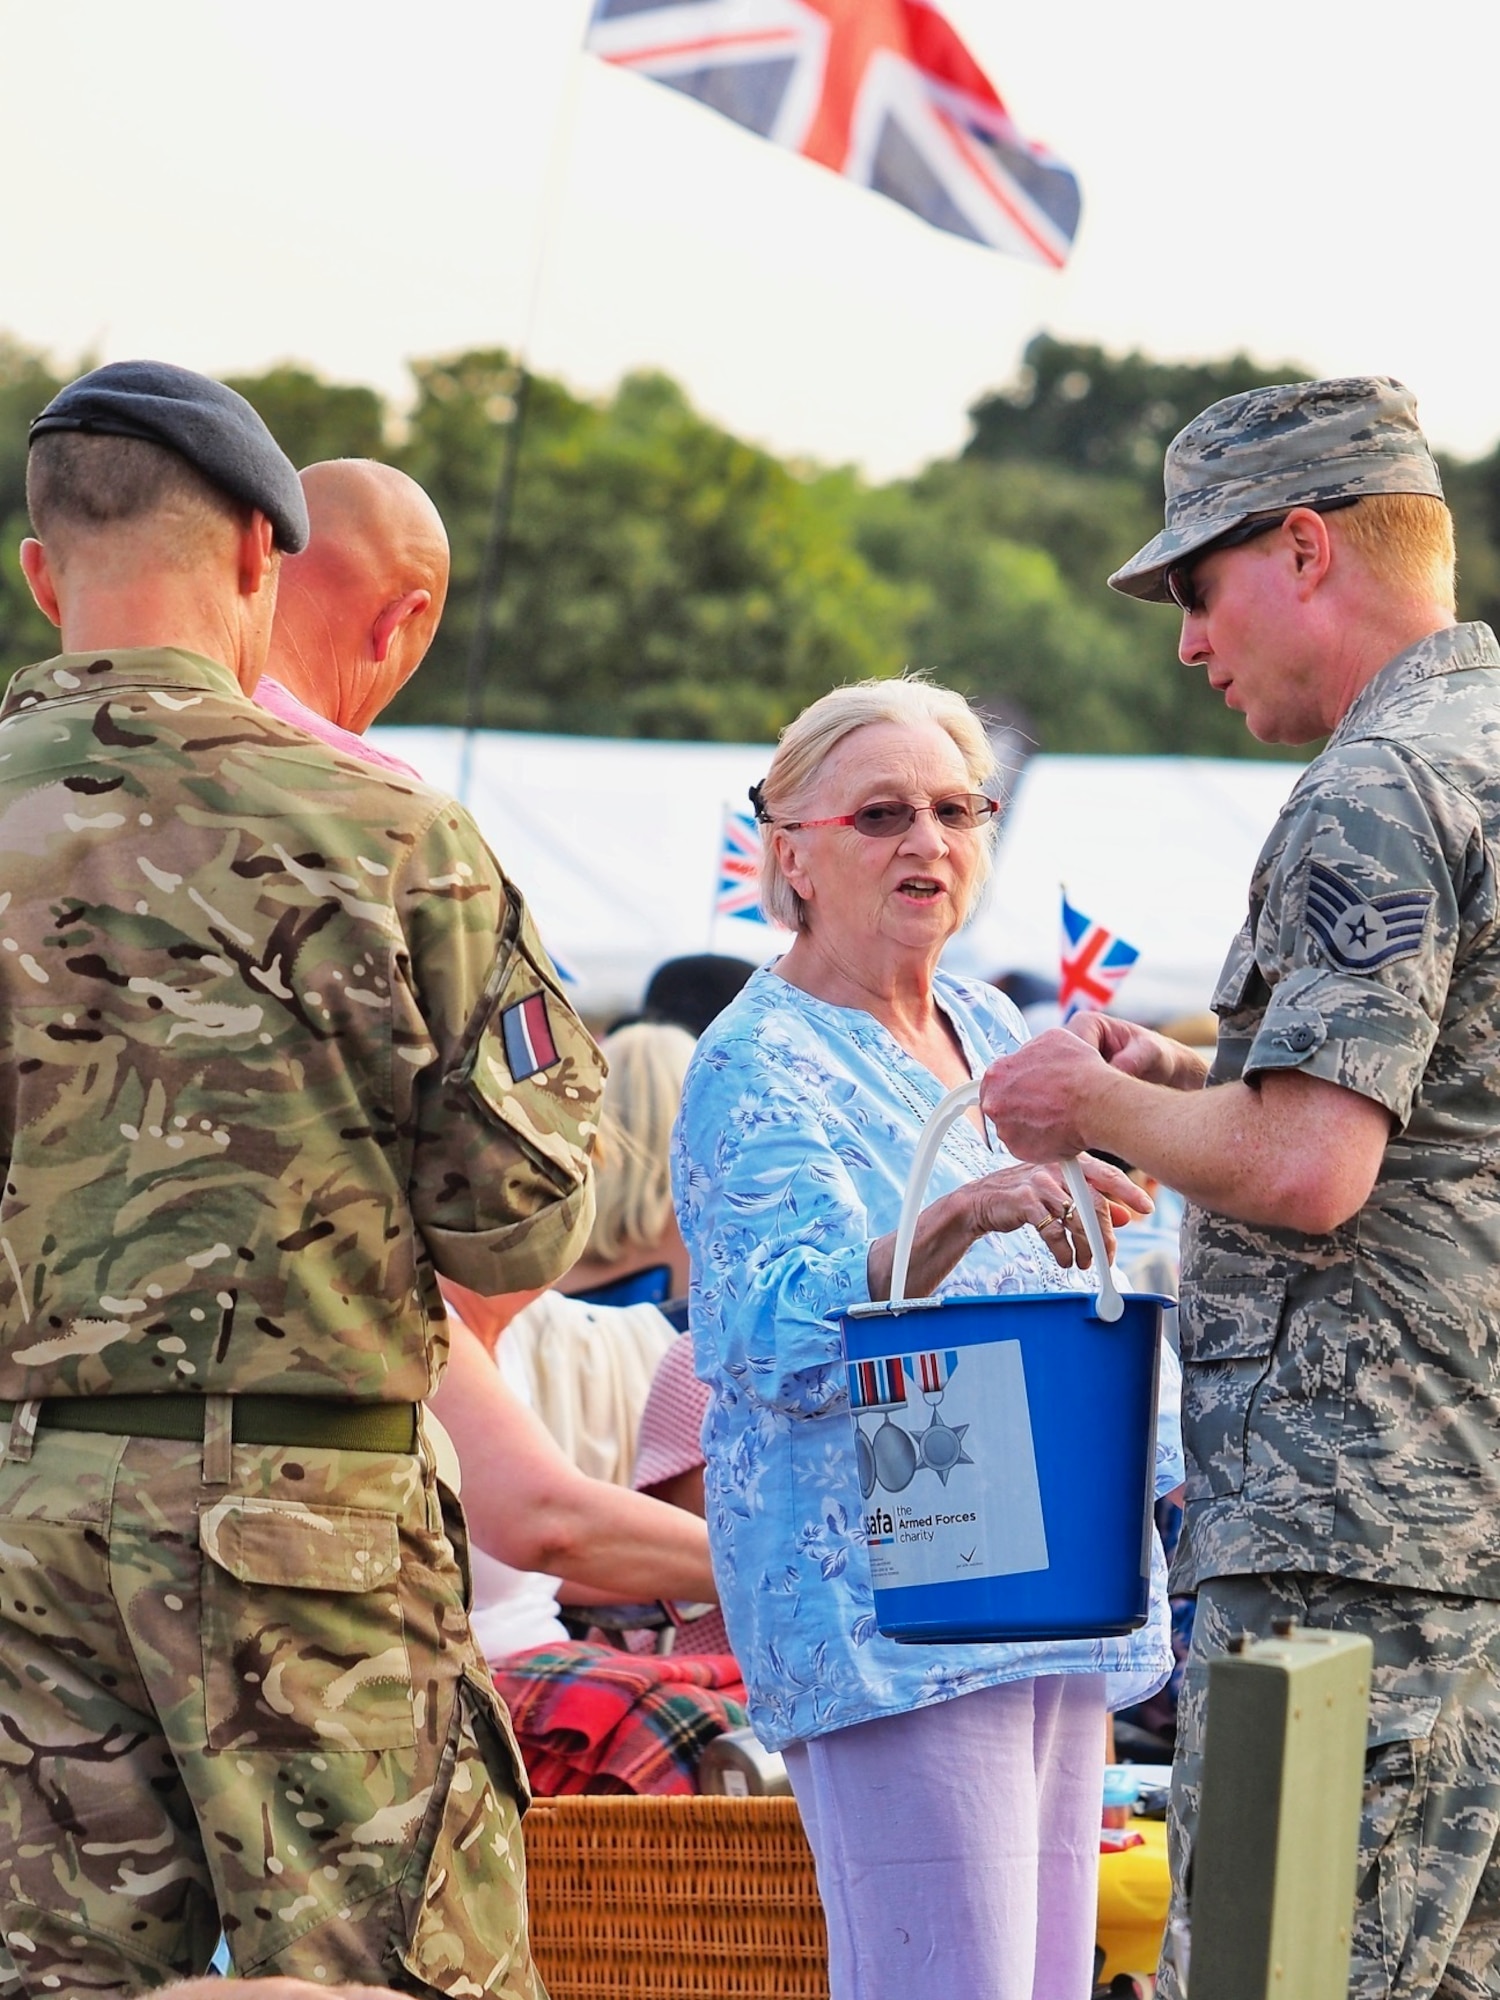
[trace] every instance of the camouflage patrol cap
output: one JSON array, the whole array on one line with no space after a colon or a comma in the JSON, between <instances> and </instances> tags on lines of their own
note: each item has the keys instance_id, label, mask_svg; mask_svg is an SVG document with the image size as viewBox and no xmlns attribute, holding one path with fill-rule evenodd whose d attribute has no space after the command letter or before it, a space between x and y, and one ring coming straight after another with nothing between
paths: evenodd
<instances>
[{"instance_id":1,"label":"camouflage patrol cap","mask_svg":"<svg viewBox=\"0 0 1500 2000\"><path fill-rule=\"evenodd\" d=\"M1417 421L1415 397L1404 386L1388 377L1357 377L1264 387L1223 399L1200 414L1173 438L1165 457L1165 528L1108 580L1111 588L1147 601L1169 602L1165 570L1253 516L1302 505L1312 506L1374 494L1407 493L1444 497L1439 472Z\"/></svg>"},{"instance_id":2,"label":"camouflage patrol cap","mask_svg":"<svg viewBox=\"0 0 1500 2000\"><path fill-rule=\"evenodd\" d=\"M65 386L30 426L30 442L49 433L71 431L140 439L166 447L188 461L209 483L232 500L263 512L272 523L277 546L292 555L304 549L311 533L306 501L296 470L253 407L243 397L219 382L172 364L139 360L106 364Z\"/></svg>"}]
</instances>

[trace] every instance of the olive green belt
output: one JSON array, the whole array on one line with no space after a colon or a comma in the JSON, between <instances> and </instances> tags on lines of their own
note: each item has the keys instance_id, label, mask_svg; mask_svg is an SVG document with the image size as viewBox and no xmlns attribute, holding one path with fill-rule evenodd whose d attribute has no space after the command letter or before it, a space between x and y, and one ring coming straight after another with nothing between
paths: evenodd
<instances>
[{"instance_id":1,"label":"olive green belt","mask_svg":"<svg viewBox=\"0 0 1500 2000\"><path fill-rule=\"evenodd\" d=\"M417 1408L411 1403L355 1404L285 1395L245 1394L228 1397L233 1412L233 1440L239 1443L411 1454L416 1448ZM38 1418L39 1426L122 1436L203 1440L207 1397L182 1394L41 1398ZM18 1405L0 1399L0 1422L10 1421Z\"/></svg>"}]
</instances>

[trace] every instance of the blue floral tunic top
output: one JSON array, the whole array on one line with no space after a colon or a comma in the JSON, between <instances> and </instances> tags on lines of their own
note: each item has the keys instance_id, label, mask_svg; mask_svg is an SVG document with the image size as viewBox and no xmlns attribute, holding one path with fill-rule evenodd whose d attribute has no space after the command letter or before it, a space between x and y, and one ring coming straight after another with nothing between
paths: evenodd
<instances>
[{"instance_id":1,"label":"blue floral tunic top","mask_svg":"<svg viewBox=\"0 0 1500 2000\"><path fill-rule=\"evenodd\" d=\"M944 1087L869 1014L820 1002L763 967L703 1036L688 1073L674 1141L673 1176L677 1214L692 1259L691 1320L697 1372L713 1392L704 1428L708 1529L729 1636L747 1681L753 1725L772 1749L882 1715L902 1713L996 1683L1060 1673L1107 1673L1112 1707L1139 1701L1165 1681L1171 1664L1163 1556L1155 1547L1148 1624L1127 1638L1012 1644L902 1646L876 1632L867 1556L857 1536L862 1510L839 1333L827 1315L866 1298L869 1243L894 1229L919 1134ZM943 1282L945 1296L1092 1288L1090 1274L1061 1270L1032 1229L979 1240ZM1015 1008L992 988L938 972L935 990L974 1074L1027 1037ZM927 1189L929 1201L1011 1161L965 1118L951 1127ZM1158 1494L1182 1480L1176 1359L1165 1346L1156 1454Z\"/></svg>"}]
</instances>

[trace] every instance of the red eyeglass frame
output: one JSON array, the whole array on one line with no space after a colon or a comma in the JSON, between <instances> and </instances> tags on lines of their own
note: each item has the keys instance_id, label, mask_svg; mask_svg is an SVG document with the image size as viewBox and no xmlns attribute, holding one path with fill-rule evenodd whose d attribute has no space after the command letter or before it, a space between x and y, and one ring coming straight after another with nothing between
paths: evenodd
<instances>
[{"instance_id":1,"label":"red eyeglass frame","mask_svg":"<svg viewBox=\"0 0 1500 2000\"><path fill-rule=\"evenodd\" d=\"M830 826L853 826L866 838L896 838L910 831L918 812L931 812L936 816L940 808L961 799L973 817L950 825L939 822L945 832L966 832L981 830L1000 809L998 801L977 793L951 794L920 806L906 801L876 800L850 814L808 821L780 823L782 830L793 831ZM887 809L898 806L909 815L904 822L887 827L871 828L860 826L860 818L873 809Z\"/></svg>"}]
</instances>

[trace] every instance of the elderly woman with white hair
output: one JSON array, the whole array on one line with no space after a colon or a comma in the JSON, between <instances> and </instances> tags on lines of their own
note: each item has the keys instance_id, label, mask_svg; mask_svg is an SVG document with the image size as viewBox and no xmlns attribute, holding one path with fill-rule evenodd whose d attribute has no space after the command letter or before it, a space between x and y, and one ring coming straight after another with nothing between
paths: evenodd
<instances>
[{"instance_id":1,"label":"elderly woman with white hair","mask_svg":"<svg viewBox=\"0 0 1500 2000\"><path fill-rule=\"evenodd\" d=\"M993 760L981 723L960 695L905 678L839 689L815 703L785 731L765 781L751 791L763 834L763 906L795 936L783 957L758 971L701 1040L686 1082L673 1165L679 1219L691 1258L691 1320L697 1370L711 1390L705 1430L707 1519L720 1597L761 1740L784 1753L813 1850L828 1922L833 2000L1086 2000L1091 1982L1106 1707L1144 1698L1169 1670L1164 1564L1155 1551L1151 1619L1140 1633L1110 1640L931 1646L897 1645L876 1632L841 1342L829 1314L889 1294L895 1226L921 1128L944 1094L1026 1038L1020 1016L998 992L941 970L940 952L964 921L987 873L993 825ZM989 1141L977 1116L954 1124L937 1162L911 1260L910 1292L988 1295L1086 1286L1087 1241L1058 1166L1020 1165ZM1084 1162L1106 1235L1150 1204L1113 1166ZM1160 1491L1182 1478L1171 1385L1157 1447Z\"/></svg>"}]
</instances>

